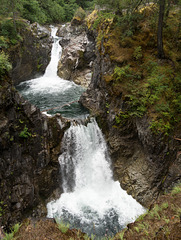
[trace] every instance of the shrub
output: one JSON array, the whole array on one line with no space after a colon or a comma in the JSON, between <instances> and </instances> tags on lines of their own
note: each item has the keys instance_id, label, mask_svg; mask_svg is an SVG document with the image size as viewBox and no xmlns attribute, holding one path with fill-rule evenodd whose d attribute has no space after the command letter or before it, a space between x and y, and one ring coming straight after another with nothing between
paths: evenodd
<instances>
[{"instance_id":1,"label":"shrub","mask_svg":"<svg viewBox=\"0 0 181 240\"><path fill-rule=\"evenodd\" d=\"M62 233L66 233L68 230L70 226L70 224L66 223L65 223L62 221L59 222L56 218L57 226L58 224L58 228Z\"/></svg>"},{"instance_id":2,"label":"shrub","mask_svg":"<svg viewBox=\"0 0 181 240\"><path fill-rule=\"evenodd\" d=\"M77 18L82 21L85 19L86 14L84 10L80 7L76 10L76 11L74 15L74 18Z\"/></svg>"},{"instance_id":3,"label":"shrub","mask_svg":"<svg viewBox=\"0 0 181 240\"><path fill-rule=\"evenodd\" d=\"M125 79L129 79L128 78L133 76L130 68L130 65L125 65L127 66L121 67L121 68L117 66L115 67L113 75L114 79L120 82L121 82Z\"/></svg>"},{"instance_id":4,"label":"shrub","mask_svg":"<svg viewBox=\"0 0 181 240\"><path fill-rule=\"evenodd\" d=\"M1 52L0 55L0 76L1 76L10 71L12 67L12 66L8 59L8 55L7 55L3 52Z\"/></svg>"},{"instance_id":5,"label":"shrub","mask_svg":"<svg viewBox=\"0 0 181 240\"><path fill-rule=\"evenodd\" d=\"M28 132L28 129L26 125L25 125L23 130L20 132L19 137L23 138L27 138L32 136L30 132Z\"/></svg>"},{"instance_id":6,"label":"shrub","mask_svg":"<svg viewBox=\"0 0 181 240\"><path fill-rule=\"evenodd\" d=\"M4 236L3 240L12 240L17 238L14 238L15 233L17 233L21 225L21 224L18 223L14 225L10 233L5 233L5 238Z\"/></svg>"},{"instance_id":7,"label":"shrub","mask_svg":"<svg viewBox=\"0 0 181 240\"><path fill-rule=\"evenodd\" d=\"M143 57L142 50L141 46L139 46L135 48L133 55L136 60L139 60Z\"/></svg>"},{"instance_id":8,"label":"shrub","mask_svg":"<svg viewBox=\"0 0 181 240\"><path fill-rule=\"evenodd\" d=\"M1 22L1 32L0 43L2 47L8 48L9 43L10 44L15 45L20 41L22 40L22 37L17 33L19 29L25 27L25 23L20 21L16 20L16 29L13 20L14 19L6 19Z\"/></svg>"}]
</instances>

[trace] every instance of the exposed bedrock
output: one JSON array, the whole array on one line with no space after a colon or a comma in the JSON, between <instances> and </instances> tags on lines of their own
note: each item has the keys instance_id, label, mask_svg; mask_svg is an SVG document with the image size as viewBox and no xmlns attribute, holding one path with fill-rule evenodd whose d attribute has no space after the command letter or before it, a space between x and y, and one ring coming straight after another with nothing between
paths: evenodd
<instances>
[{"instance_id":1,"label":"exposed bedrock","mask_svg":"<svg viewBox=\"0 0 181 240\"><path fill-rule=\"evenodd\" d=\"M60 189L61 183L59 169L58 157L60 153L61 140L65 131L70 125L69 121L62 118L58 115L51 117L44 115L34 106L24 100L14 88L8 80L4 81L0 91L0 202L1 212L0 225L9 226L15 222L19 222L26 216L32 215L46 216L46 211L45 206L46 200L54 192L60 194L61 188ZM45 208L39 208L32 212L40 204ZM54 191L60 188L59 192Z\"/></svg>"},{"instance_id":2,"label":"exposed bedrock","mask_svg":"<svg viewBox=\"0 0 181 240\"><path fill-rule=\"evenodd\" d=\"M59 28L57 35L61 38L60 43L62 47L62 55L58 67L58 75L62 78L67 80L71 80L80 85L87 87L90 83L92 72L92 65L95 58L94 47L95 49L95 42L93 38L88 34L87 35L86 29L84 25L72 25L68 23Z\"/></svg>"},{"instance_id":3,"label":"exposed bedrock","mask_svg":"<svg viewBox=\"0 0 181 240\"><path fill-rule=\"evenodd\" d=\"M115 117L120 110L124 112L126 106L126 102L120 90L115 92L109 83L105 81L105 75L111 74L113 72L114 64L110 59L110 55L106 53L102 42L100 49L96 51L96 58L93 67L93 74L90 85L85 93L81 97L80 102L86 107L95 115L97 116L97 120L105 135L109 148L110 153L113 163L114 178L119 181L123 189L124 189L142 204L148 207L151 203L157 197L159 193L167 189L181 179L181 165L180 142L172 136L165 138L161 135L156 135L152 133L149 127L150 120L146 115L141 118L135 118L126 120L120 124L116 124ZM178 131L176 136L180 136L180 132Z\"/></svg>"},{"instance_id":4,"label":"exposed bedrock","mask_svg":"<svg viewBox=\"0 0 181 240\"><path fill-rule=\"evenodd\" d=\"M30 24L28 22L26 27L22 28L20 34L23 40L17 45L14 48L10 49L10 58L13 67L11 75L13 81L15 85L23 81L28 80L36 76L42 75L45 71L50 59L51 48L52 44L52 40L50 34L50 30L36 23Z\"/></svg>"}]
</instances>

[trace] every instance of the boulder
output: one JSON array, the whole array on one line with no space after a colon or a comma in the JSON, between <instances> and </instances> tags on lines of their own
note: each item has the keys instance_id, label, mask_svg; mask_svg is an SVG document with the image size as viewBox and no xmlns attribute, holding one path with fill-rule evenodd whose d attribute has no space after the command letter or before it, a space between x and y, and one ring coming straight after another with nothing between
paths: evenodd
<instances>
[{"instance_id":1,"label":"boulder","mask_svg":"<svg viewBox=\"0 0 181 240\"><path fill-rule=\"evenodd\" d=\"M82 25L78 26L77 25L65 24L67 25L63 25L58 31L57 34L60 38L61 36L60 44L62 45L63 49L61 58L59 62L58 69L58 75L62 78L68 80L72 80L76 83L86 87L90 84L91 75L92 71L92 61L93 63L95 57L94 53L94 49L95 45L94 41L90 40L89 39L86 32L84 27Z\"/></svg>"}]
</instances>

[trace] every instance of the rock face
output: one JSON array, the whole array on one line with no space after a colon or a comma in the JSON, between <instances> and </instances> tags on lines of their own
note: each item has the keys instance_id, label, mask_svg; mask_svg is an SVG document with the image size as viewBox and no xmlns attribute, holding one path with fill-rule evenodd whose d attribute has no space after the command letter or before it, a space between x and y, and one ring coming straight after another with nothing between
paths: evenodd
<instances>
[{"instance_id":1,"label":"rock face","mask_svg":"<svg viewBox=\"0 0 181 240\"><path fill-rule=\"evenodd\" d=\"M86 33L84 25L72 25L68 23L64 25L58 30L57 35L61 38L60 43L63 47L62 56L59 62L58 69L58 75L62 78L68 80L73 80L77 84L87 87L90 83L92 72L92 64L95 58L94 50L95 46L95 41L90 35Z\"/></svg>"},{"instance_id":2,"label":"rock face","mask_svg":"<svg viewBox=\"0 0 181 240\"><path fill-rule=\"evenodd\" d=\"M23 99L11 84L8 79L2 82L0 90L0 210L0 225L8 226L23 219L27 215L31 215L32 210L40 203L45 203L45 199L49 197L56 188L60 188L59 169L58 156L60 153L61 140L65 130L69 126L69 122L63 119L59 116L51 117L51 118L41 114L41 112L36 108ZM46 211L39 210L34 214L45 215Z\"/></svg>"},{"instance_id":3,"label":"rock face","mask_svg":"<svg viewBox=\"0 0 181 240\"><path fill-rule=\"evenodd\" d=\"M119 181L122 187L138 201L145 206L148 207L152 201L157 197L159 193L167 188L181 179L181 167L179 150L180 142L172 137L168 139L163 139L163 136L159 136L153 135L149 127L149 123L150 119L146 116L142 118L129 119L122 122L121 124L117 125L115 118L116 115L120 110L124 112L126 106L126 102L121 93L122 92L115 94L109 82L105 82L105 75L113 72L114 64L110 59L109 54L106 54L103 44L101 44L100 49L96 49L96 58L94 62L92 80L87 90L80 99L81 103L91 111L97 118L98 122L104 133L109 147L110 153L113 163L114 178ZM177 133L179 137L180 139L180 133Z\"/></svg>"},{"instance_id":4,"label":"rock face","mask_svg":"<svg viewBox=\"0 0 181 240\"><path fill-rule=\"evenodd\" d=\"M38 75L42 75L45 71L50 59L51 48L52 42L50 35L50 31L46 28L41 26L37 23L33 23L35 24L29 24L24 28L22 28L20 33L23 39L21 43L13 49L10 50L10 58L13 67L11 76L15 85L21 82L32 78Z\"/></svg>"}]
</instances>

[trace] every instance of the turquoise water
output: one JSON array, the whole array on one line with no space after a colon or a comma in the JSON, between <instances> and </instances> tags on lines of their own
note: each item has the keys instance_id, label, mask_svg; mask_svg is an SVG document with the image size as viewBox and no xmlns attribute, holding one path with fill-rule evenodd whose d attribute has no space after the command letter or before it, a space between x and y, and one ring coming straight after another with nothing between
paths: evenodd
<instances>
[{"instance_id":1,"label":"turquoise water","mask_svg":"<svg viewBox=\"0 0 181 240\"><path fill-rule=\"evenodd\" d=\"M55 36L57 28L52 28L52 37L54 38L54 42L52 46L51 56L51 60L46 70L44 75L41 77L26 81L21 83L16 87L18 90L24 97L26 99L34 105L38 107L42 111L48 109L57 108L53 110L47 111L48 114L52 114L59 113L63 116L69 118L82 118L88 113L82 105L77 102L85 89L80 86L75 84L74 82L65 80L57 76L57 72L58 62L61 56L62 49L59 43L59 38Z\"/></svg>"}]
</instances>

